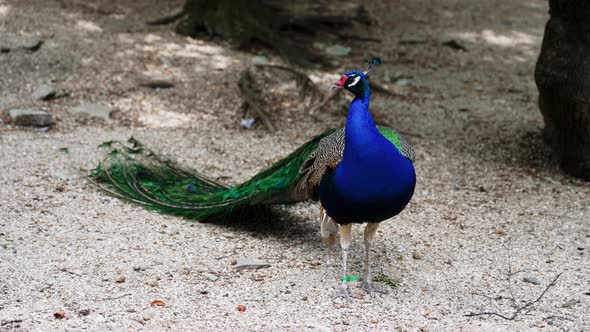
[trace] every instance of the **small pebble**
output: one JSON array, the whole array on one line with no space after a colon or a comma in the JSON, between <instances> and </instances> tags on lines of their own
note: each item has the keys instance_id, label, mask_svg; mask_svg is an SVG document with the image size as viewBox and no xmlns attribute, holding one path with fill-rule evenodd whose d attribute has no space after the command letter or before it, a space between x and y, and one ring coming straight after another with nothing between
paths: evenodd
<instances>
[{"instance_id":1,"label":"small pebble","mask_svg":"<svg viewBox=\"0 0 590 332\"><path fill-rule=\"evenodd\" d=\"M208 280L213 281L213 282L218 280L219 278L219 277L211 273L205 273L204 275Z\"/></svg>"},{"instance_id":2,"label":"small pebble","mask_svg":"<svg viewBox=\"0 0 590 332\"><path fill-rule=\"evenodd\" d=\"M150 312L146 312L142 314L142 319L145 321L150 321L154 314L152 311L148 311Z\"/></svg>"},{"instance_id":3,"label":"small pebble","mask_svg":"<svg viewBox=\"0 0 590 332\"><path fill-rule=\"evenodd\" d=\"M569 301L568 301L561 306L563 308L570 308L581 302L579 299L573 299Z\"/></svg>"},{"instance_id":4,"label":"small pebble","mask_svg":"<svg viewBox=\"0 0 590 332\"><path fill-rule=\"evenodd\" d=\"M417 251L413 251L412 256L414 259L419 260L423 258L423 254Z\"/></svg>"},{"instance_id":5,"label":"small pebble","mask_svg":"<svg viewBox=\"0 0 590 332\"><path fill-rule=\"evenodd\" d=\"M523 282L530 283L536 285L540 285L540 281L537 278L533 277L524 277L523 280Z\"/></svg>"},{"instance_id":6,"label":"small pebble","mask_svg":"<svg viewBox=\"0 0 590 332\"><path fill-rule=\"evenodd\" d=\"M87 316L92 312L88 309L83 309L78 312L79 316Z\"/></svg>"},{"instance_id":7,"label":"small pebble","mask_svg":"<svg viewBox=\"0 0 590 332\"><path fill-rule=\"evenodd\" d=\"M162 80L153 80L151 81L146 81L139 84L140 86L150 88L155 90L162 89L167 89L172 88L176 85L168 81Z\"/></svg>"},{"instance_id":8,"label":"small pebble","mask_svg":"<svg viewBox=\"0 0 590 332\"><path fill-rule=\"evenodd\" d=\"M36 126L40 127L47 126L53 123L53 118L51 114L45 111L38 110L32 109L13 109L9 111L9 116L13 124L23 126Z\"/></svg>"},{"instance_id":9,"label":"small pebble","mask_svg":"<svg viewBox=\"0 0 590 332\"><path fill-rule=\"evenodd\" d=\"M253 58L253 63L256 64L265 64L269 63L269 58L263 55L258 55Z\"/></svg>"},{"instance_id":10,"label":"small pebble","mask_svg":"<svg viewBox=\"0 0 590 332\"><path fill-rule=\"evenodd\" d=\"M82 103L82 104L72 109L73 112L86 114L92 117L104 119L106 123L111 121L110 114L112 110L109 107L102 104L94 103Z\"/></svg>"},{"instance_id":11,"label":"small pebble","mask_svg":"<svg viewBox=\"0 0 590 332\"><path fill-rule=\"evenodd\" d=\"M43 40L38 36L33 35L31 36L24 36L13 33L7 33L3 34L0 34L0 52L3 53L9 52L14 49L20 48L25 49L32 51L35 51L39 49L43 42Z\"/></svg>"},{"instance_id":12,"label":"small pebble","mask_svg":"<svg viewBox=\"0 0 590 332\"><path fill-rule=\"evenodd\" d=\"M23 37L20 42L19 46L25 49L29 50L34 51L39 49L43 42L43 40L38 36L29 36L27 37Z\"/></svg>"},{"instance_id":13,"label":"small pebble","mask_svg":"<svg viewBox=\"0 0 590 332\"><path fill-rule=\"evenodd\" d=\"M346 46L340 45L331 45L333 46L328 46L325 50L326 54L337 57L344 57L350 54L351 50L351 48Z\"/></svg>"},{"instance_id":14,"label":"small pebble","mask_svg":"<svg viewBox=\"0 0 590 332\"><path fill-rule=\"evenodd\" d=\"M56 93L56 89L52 86L47 84L43 84L43 85L38 86L31 95L33 99L38 100L47 100L52 98L55 97Z\"/></svg>"},{"instance_id":15,"label":"small pebble","mask_svg":"<svg viewBox=\"0 0 590 332\"><path fill-rule=\"evenodd\" d=\"M126 281L126 277L124 276L120 276L114 279L115 284L116 283L124 283Z\"/></svg>"},{"instance_id":16,"label":"small pebble","mask_svg":"<svg viewBox=\"0 0 590 332\"><path fill-rule=\"evenodd\" d=\"M506 231L503 229L496 229L494 233L498 235L506 235Z\"/></svg>"},{"instance_id":17,"label":"small pebble","mask_svg":"<svg viewBox=\"0 0 590 332\"><path fill-rule=\"evenodd\" d=\"M255 259L251 258L243 257L242 258L238 258L234 267L237 270L244 270L249 269L254 270L271 267L271 265L265 262L259 261Z\"/></svg>"},{"instance_id":18,"label":"small pebble","mask_svg":"<svg viewBox=\"0 0 590 332\"><path fill-rule=\"evenodd\" d=\"M410 84L410 80L405 78L400 78L395 81L395 85L399 86L401 87L406 86Z\"/></svg>"}]
</instances>

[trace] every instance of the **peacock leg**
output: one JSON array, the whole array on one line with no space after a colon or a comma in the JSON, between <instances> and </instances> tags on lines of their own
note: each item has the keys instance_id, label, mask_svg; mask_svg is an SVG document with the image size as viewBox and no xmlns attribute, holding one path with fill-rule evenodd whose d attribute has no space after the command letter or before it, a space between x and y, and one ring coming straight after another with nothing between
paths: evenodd
<instances>
[{"instance_id":1,"label":"peacock leg","mask_svg":"<svg viewBox=\"0 0 590 332\"><path fill-rule=\"evenodd\" d=\"M383 293L387 293L387 291L380 289L376 287L372 284L372 279L370 263L370 247L372 243L375 234L379 226L379 223L368 223L366 227L364 232L365 252L365 263L364 261L365 268L364 272L365 272L361 286L361 288L367 292L373 297L375 292Z\"/></svg>"},{"instance_id":2,"label":"peacock leg","mask_svg":"<svg viewBox=\"0 0 590 332\"><path fill-rule=\"evenodd\" d=\"M352 294L349 284L348 268L347 263L348 255L350 250L351 242L351 236L352 224L346 224L340 226L340 243L342 251L342 266L343 270L342 285L340 290L336 292L336 297L343 297L349 299Z\"/></svg>"},{"instance_id":3,"label":"peacock leg","mask_svg":"<svg viewBox=\"0 0 590 332\"><path fill-rule=\"evenodd\" d=\"M333 221L331 217L328 216L324 208L320 204L320 219L319 217L320 225L320 234L323 240L328 246L333 247L336 243L336 236L338 232L338 225Z\"/></svg>"}]
</instances>

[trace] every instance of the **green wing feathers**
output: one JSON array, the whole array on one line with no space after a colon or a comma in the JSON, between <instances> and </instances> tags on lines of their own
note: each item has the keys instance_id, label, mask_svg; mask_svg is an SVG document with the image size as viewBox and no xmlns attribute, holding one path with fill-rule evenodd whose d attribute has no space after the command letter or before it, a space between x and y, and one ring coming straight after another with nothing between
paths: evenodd
<instances>
[{"instance_id":1,"label":"green wing feathers","mask_svg":"<svg viewBox=\"0 0 590 332\"><path fill-rule=\"evenodd\" d=\"M115 142L108 142L101 145L112 149L90 175L90 179L106 191L117 197L134 202L161 213L183 216L199 220L210 219L226 219L236 212L257 204L282 203L310 199L307 195L299 189L301 166L316 149L321 139L334 131L330 130L314 138L286 157L242 184L230 187L208 178L195 171L159 157L154 153L146 149L133 138L129 140L130 146Z\"/></svg>"},{"instance_id":2,"label":"green wing feathers","mask_svg":"<svg viewBox=\"0 0 590 332\"><path fill-rule=\"evenodd\" d=\"M401 134L394 129L389 128L385 127L377 127L380 133L395 146L400 153L409 160L414 161L415 155L413 150L409 143L407 142Z\"/></svg>"}]
</instances>

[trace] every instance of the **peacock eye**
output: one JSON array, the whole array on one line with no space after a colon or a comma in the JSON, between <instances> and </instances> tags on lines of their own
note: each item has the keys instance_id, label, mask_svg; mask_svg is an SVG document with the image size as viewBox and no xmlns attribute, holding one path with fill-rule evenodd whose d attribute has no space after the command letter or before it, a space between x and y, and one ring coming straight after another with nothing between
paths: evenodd
<instances>
[{"instance_id":1,"label":"peacock eye","mask_svg":"<svg viewBox=\"0 0 590 332\"><path fill-rule=\"evenodd\" d=\"M350 88L354 86L360 81L361 77L355 74L350 74L352 75L349 75L347 80L346 83L346 87L349 88Z\"/></svg>"}]
</instances>

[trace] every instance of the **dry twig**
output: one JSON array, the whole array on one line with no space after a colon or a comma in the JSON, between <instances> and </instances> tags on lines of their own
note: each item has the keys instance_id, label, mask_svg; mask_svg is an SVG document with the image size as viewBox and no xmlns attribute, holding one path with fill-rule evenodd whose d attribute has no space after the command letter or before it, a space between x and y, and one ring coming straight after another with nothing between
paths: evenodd
<instances>
[{"instance_id":1,"label":"dry twig","mask_svg":"<svg viewBox=\"0 0 590 332\"><path fill-rule=\"evenodd\" d=\"M515 305L516 309L512 314L513 315L508 316L495 312L487 312L471 313L464 315L468 317L486 316L484 315L492 316L496 316L508 320L513 320L517 317L519 313L535 304L541 300L549 289L555 285L558 279L562 274L561 272L555 276L553 280L549 283L535 300L529 301L522 305ZM510 299L516 304L516 300L513 298Z\"/></svg>"},{"instance_id":2,"label":"dry twig","mask_svg":"<svg viewBox=\"0 0 590 332\"><path fill-rule=\"evenodd\" d=\"M465 315L467 317L490 316L495 316L507 320L515 320L521 312L539 302L545 295L550 288L554 287L562 272L558 273L554 278L534 300L528 301L522 305L518 304L516 297L512 288L512 278L517 274L527 271L525 270L521 270L513 271L512 266L512 262L510 252L510 247L504 246L508 253L508 269L505 280L508 284L506 288L510 294L509 296L498 295L494 297L483 294L479 294L491 301L498 300L510 300L511 306L515 309L510 315L506 315L493 311L472 312Z\"/></svg>"},{"instance_id":3,"label":"dry twig","mask_svg":"<svg viewBox=\"0 0 590 332\"><path fill-rule=\"evenodd\" d=\"M270 132L274 132L275 129L269 116L264 110L262 105L258 97L258 93L254 86L253 77L249 70L244 70L241 75L239 80L238 85L243 96L245 100L244 105L245 112L252 110L262 121L265 126Z\"/></svg>"}]
</instances>

